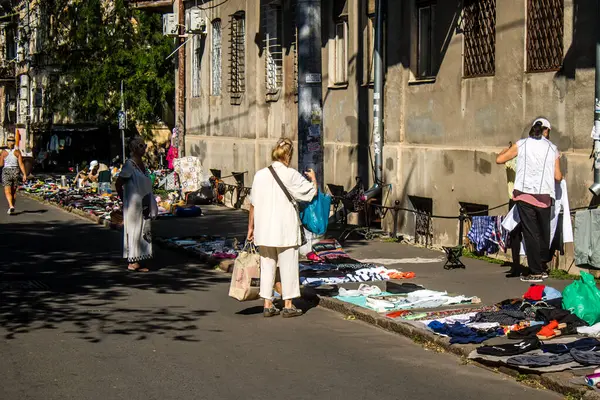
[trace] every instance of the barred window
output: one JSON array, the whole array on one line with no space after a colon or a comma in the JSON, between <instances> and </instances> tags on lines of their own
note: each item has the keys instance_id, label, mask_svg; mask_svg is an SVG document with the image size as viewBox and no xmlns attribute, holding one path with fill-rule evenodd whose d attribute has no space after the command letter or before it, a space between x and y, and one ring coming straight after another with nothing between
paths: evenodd
<instances>
[{"instance_id":1,"label":"barred window","mask_svg":"<svg viewBox=\"0 0 600 400\"><path fill-rule=\"evenodd\" d=\"M230 27L230 84L231 104L237 105L241 104L242 97L245 90L245 48L246 44L245 37L245 12L239 11L231 16Z\"/></svg>"},{"instance_id":2,"label":"barred window","mask_svg":"<svg viewBox=\"0 0 600 400\"><path fill-rule=\"evenodd\" d=\"M527 19L527 70L530 72L536 72L555 71L561 68L563 61L564 14L564 0L528 0Z\"/></svg>"},{"instance_id":3,"label":"barred window","mask_svg":"<svg viewBox=\"0 0 600 400\"><path fill-rule=\"evenodd\" d=\"M277 95L282 85L283 77L283 57L282 34L282 8L280 0L266 0L263 4L262 20L264 36L263 40L263 48L265 56L265 80L267 96L267 100L277 100Z\"/></svg>"},{"instance_id":4,"label":"barred window","mask_svg":"<svg viewBox=\"0 0 600 400\"><path fill-rule=\"evenodd\" d=\"M465 0L463 14L464 50L464 78L495 75L495 53L496 31L496 0Z\"/></svg>"},{"instance_id":5,"label":"barred window","mask_svg":"<svg viewBox=\"0 0 600 400\"><path fill-rule=\"evenodd\" d=\"M211 62L212 60L211 81L211 95L216 96L221 96L222 57L222 44L221 23L221 19L217 19L212 22L212 54Z\"/></svg>"},{"instance_id":6,"label":"barred window","mask_svg":"<svg viewBox=\"0 0 600 400\"><path fill-rule=\"evenodd\" d=\"M333 3L333 31L329 43L329 67L330 83L334 85L344 85L348 83L348 7L347 0L335 0Z\"/></svg>"}]
</instances>

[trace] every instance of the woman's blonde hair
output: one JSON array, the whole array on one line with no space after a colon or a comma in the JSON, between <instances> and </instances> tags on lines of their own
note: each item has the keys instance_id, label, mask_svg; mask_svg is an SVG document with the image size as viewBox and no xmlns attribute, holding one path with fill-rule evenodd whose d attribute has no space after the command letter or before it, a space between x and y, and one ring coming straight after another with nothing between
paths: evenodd
<instances>
[{"instance_id":1,"label":"woman's blonde hair","mask_svg":"<svg viewBox=\"0 0 600 400\"><path fill-rule=\"evenodd\" d=\"M287 165L290 163L293 153L293 144L291 140L286 138L280 138L272 151L272 161L278 161L283 163Z\"/></svg>"}]
</instances>

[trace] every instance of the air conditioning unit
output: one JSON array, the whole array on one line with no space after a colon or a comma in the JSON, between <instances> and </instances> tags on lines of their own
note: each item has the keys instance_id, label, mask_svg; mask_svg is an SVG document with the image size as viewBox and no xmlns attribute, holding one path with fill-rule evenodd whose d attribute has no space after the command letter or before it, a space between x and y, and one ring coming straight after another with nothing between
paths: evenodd
<instances>
[{"instance_id":1,"label":"air conditioning unit","mask_svg":"<svg viewBox=\"0 0 600 400\"><path fill-rule=\"evenodd\" d=\"M178 36L179 34L179 27L177 23L176 17L174 13L170 13L168 14L164 14L163 17L163 35L168 36Z\"/></svg>"},{"instance_id":2,"label":"air conditioning unit","mask_svg":"<svg viewBox=\"0 0 600 400\"><path fill-rule=\"evenodd\" d=\"M207 33L207 28L208 24L207 19L202 16L202 10L195 8L190 11L190 16L189 21L188 32L191 33L206 35Z\"/></svg>"}]
</instances>

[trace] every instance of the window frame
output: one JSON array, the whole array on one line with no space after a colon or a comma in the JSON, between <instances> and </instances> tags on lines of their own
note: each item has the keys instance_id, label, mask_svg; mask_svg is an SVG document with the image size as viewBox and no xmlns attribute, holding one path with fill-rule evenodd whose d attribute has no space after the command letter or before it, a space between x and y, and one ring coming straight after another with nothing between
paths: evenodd
<instances>
[{"instance_id":1,"label":"window frame","mask_svg":"<svg viewBox=\"0 0 600 400\"><path fill-rule=\"evenodd\" d=\"M435 56L436 11L438 2L430 0L428 1L418 1L415 8L416 33L415 66L415 80L428 80L435 79L437 74L437 60ZM429 15L428 22L429 26L428 33L428 66L423 70L422 65L423 50L422 25L421 10L429 9Z\"/></svg>"},{"instance_id":2,"label":"window frame","mask_svg":"<svg viewBox=\"0 0 600 400\"><path fill-rule=\"evenodd\" d=\"M349 83L348 65L349 35L349 25L347 17L338 17L333 20L332 25L333 34L329 41L329 45L330 49L329 54L329 77L330 87L347 87ZM340 25L344 36L340 39L338 35Z\"/></svg>"},{"instance_id":3,"label":"window frame","mask_svg":"<svg viewBox=\"0 0 600 400\"><path fill-rule=\"evenodd\" d=\"M240 105L246 90L246 76L245 71L246 65L247 43L246 36L247 32L246 19L246 11L240 10L230 16L230 42L229 79L230 79L229 88L230 96L232 105ZM236 35L242 39L241 43L236 42L233 36L234 30L237 32L243 32ZM234 64L235 60L241 60L236 65L234 69ZM239 71L240 65L242 72Z\"/></svg>"},{"instance_id":4,"label":"window frame","mask_svg":"<svg viewBox=\"0 0 600 400\"><path fill-rule=\"evenodd\" d=\"M565 10L564 0L556 0L561 2L560 14L559 18L553 18L554 21L559 20L561 24L561 29L559 41L560 41L560 45L557 49L560 53L560 57L561 61L559 65L554 65L547 68L536 68L532 66L533 62L532 46L534 45L534 38L531 37L533 29L532 24L531 14L532 0L527 0L526 5L526 18L525 53L525 68L527 73L535 73L554 72L558 71L563 67L565 55L564 43L565 31ZM539 31L543 29L549 29L547 25L542 23L537 29ZM535 44L539 44L536 40Z\"/></svg>"},{"instance_id":5,"label":"window frame","mask_svg":"<svg viewBox=\"0 0 600 400\"><path fill-rule=\"evenodd\" d=\"M261 22L264 32L262 45L264 57L265 88L267 101L277 101L283 88L284 72L283 39L283 20L284 16L283 11L283 3L279 0L272 0L263 6L262 12L263 16Z\"/></svg>"},{"instance_id":6,"label":"window frame","mask_svg":"<svg viewBox=\"0 0 600 400\"><path fill-rule=\"evenodd\" d=\"M202 83L201 74L201 59L202 39L200 35L194 34L191 41L191 48L192 52L191 57L191 98L197 98L201 97L201 81Z\"/></svg>"},{"instance_id":7,"label":"window frame","mask_svg":"<svg viewBox=\"0 0 600 400\"><path fill-rule=\"evenodd\" d=\"M497 0L464 0L464 2L461 20L463 36L463 79L470 79L484 77L491 77L496 75L496 61L497 23ZM481 4L482 1L489 1L494 3L494 13L493 36L493 71L484 71L480 73L472 72L474 73L467 73L467 59L468 53L467 48L470 41L475 41L475 38L471 38L471 40L467 40L467 36L473 29L469 27L465 27L467 19L465 15L467 8L467 3L476 4ZM481 22L478 18L477 22Z\"/></svg>"}]
</instances>

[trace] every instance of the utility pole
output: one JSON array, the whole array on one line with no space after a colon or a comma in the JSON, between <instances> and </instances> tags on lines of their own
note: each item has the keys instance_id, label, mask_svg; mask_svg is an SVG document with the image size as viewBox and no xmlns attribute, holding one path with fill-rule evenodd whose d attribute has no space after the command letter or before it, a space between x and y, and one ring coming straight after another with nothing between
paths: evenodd
<instances>
[{"instance_id":1,"label":"utility pole","mask_svg":"<svg viewBox=\"0 0 600 400\"><path fill-rule=\"evenodd\" d=\"M383 116L383 81L384 77L383 64L383 47L384 25L384 0L377 0L376 9L375 46L373 55L374 59L374 83L373 106L374 123L373 126L373 134L375 165L375 185L379 186L383 184L383 147L384 143Z\"/></svg>"},{"instance_id":2,"label":"utility pole","mask_svg":"<svg viewBox=\"0 0 600 400\"><path fill-rule=\"evenodd\" d=\"M595 79L595 101L594 124L594 149L593 153L594 161L594 182L590 188L590 191L596 196L600 196L600 29L597 25L596 30L596 56ZM600 20L600 0L597 0L597 21Z\"/></svg>"},{"instance_id":3,"label":"utility pole","mask_svg":"<svg viewBox=\"0 0 600 400\"><path fill-rule=\"evenodd\" d=\"M122 159L121 163L124 164L126 159L125 136L126 123L127 119L125 111L124 98L124 84L122 79L121 84L121 110L119 114L119 128L121 132L122 150Z\"/></svg>"},{"instance_id":4,"label":"utility pole","mask_svg":"<svg viewBox=\"0 0 600 400\"><path fill-rule=\"evenodd\" d=\"M179 32L178 42L179 46L178 55L178 82L176 104L176 124L178 132L178 147L179 157L183 157L185 154L185 123L186 91L186 60L185 31L185 13L184 0L177 0Z\"/></svg>"},{"instance_id":5,"label":"utility pole","mask_svg":"<svg viewBox=\"0 0 600 400\"><path fill-rule=\"evenodd\" d=\"M322 126L323 110L322 105L321 18L321 0L298 0L297 7L298 29L298 41L299 45L298 54L298 161L299 169L302 173L309 168L315 170L319 186L323 191L324 178L323 173L323 143Z\"/></svg>"}]
</instances>

